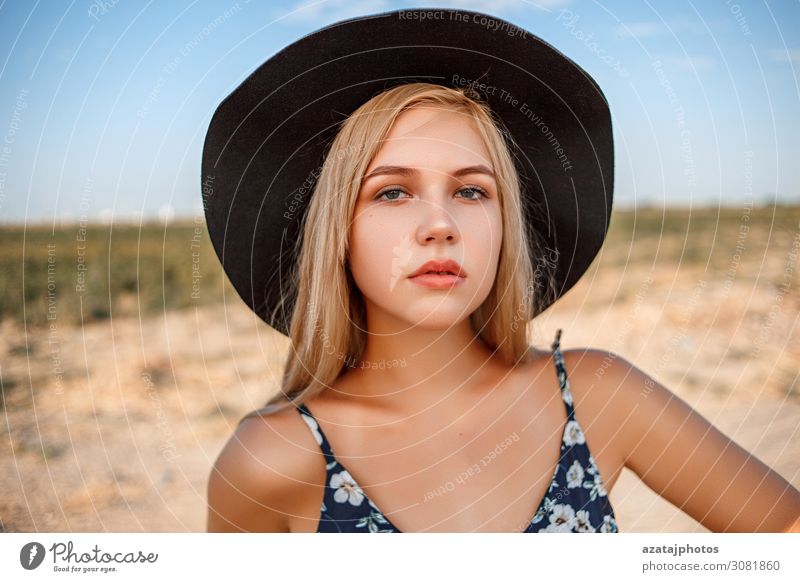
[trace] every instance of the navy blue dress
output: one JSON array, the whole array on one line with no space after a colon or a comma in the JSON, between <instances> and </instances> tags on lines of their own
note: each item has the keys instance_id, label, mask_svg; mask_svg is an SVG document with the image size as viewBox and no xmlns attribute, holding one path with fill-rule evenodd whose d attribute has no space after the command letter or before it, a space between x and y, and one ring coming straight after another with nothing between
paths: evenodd
<instances>
[{"instance_id":1,"label":"navy blue dress","mask_svg":"<svg viewBox=\"0 0 800 582\"><path fill-rule=\"evenodd\" d=\"M613 509L580 425L575 417L572 396L560 347L561 328L559 329L552 347L555 365L567 414L567 420L562 436L561 455L553 473L550 485L524 533L577 532L618 533ZM299 404L298 411L311 430L326 459L326 483L317 532L324 533L364 532L369 533L402 533L366 495L342 463L337 460L325 435L305 404Z\"/></svg>"}]
</instances>

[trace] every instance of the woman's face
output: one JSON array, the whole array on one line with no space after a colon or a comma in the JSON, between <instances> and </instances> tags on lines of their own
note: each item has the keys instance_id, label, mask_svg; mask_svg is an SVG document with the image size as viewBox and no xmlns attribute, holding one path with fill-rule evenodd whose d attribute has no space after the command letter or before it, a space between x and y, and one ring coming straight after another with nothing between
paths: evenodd
<instances>
[{"instance_id":1,"label":"woman's face","mask_svg":"<svg viewBox=\"0 0 800 582\"><path fill-rule=\"evenodd\" d=\"M472 119L465 114L426 104L406 110L397 119L362 180L350 233L350 266L354 279L366 302L370 328L400 331L416 325L427 330L446 328L466 318L482 304L494 284L502 238L501 210L489 155ZM428 261L450 259L460 265L462 277L439 278L427 287L421 278L411 276Z\"/></svg>"}]
</instances>

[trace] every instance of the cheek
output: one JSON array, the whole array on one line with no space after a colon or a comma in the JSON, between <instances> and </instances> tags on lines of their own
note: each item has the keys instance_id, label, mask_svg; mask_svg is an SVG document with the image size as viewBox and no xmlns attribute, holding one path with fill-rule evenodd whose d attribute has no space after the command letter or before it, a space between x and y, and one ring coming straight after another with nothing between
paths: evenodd
<instances>
[{"instance_id":1,"label":"cheek","mask_svg":"<svg viewBox=\"0 0 800 582\"><path fill-rule=\"evenodd\" d=\"M483 267L488 270L478 276L485 280L481 285L487 284L491 286L499 259L503 233L502 218L497 210L491 207L487 207L487 212L474 215L463 226L464 232L468 233L464 238L467 256L472 257L475 267Z\"/></svg>"},{"instance_id":2,"label":"cheek","mask_svg":"<svg viewBox=\"0 0 800 582\"><path fill-rule=\"evenodd\" d=\"M395 290L402 276L407 272L411 254L407 228L381 220L368 212L358 216L352 226L350 236L350 263L354 280L362 293L372 296L389 292Z\"/></svg>"}]
</instances>

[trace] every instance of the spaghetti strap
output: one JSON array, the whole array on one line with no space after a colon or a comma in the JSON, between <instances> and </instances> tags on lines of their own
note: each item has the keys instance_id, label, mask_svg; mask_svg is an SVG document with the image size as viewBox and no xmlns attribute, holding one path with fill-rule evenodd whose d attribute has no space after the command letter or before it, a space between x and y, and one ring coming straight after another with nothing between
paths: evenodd
<instances>
[{"instance_id":1,"label":"spaghetti strap","mask_svg":"<svg viewBox=\"0 0 800 582\"><path fill-rule=\"evenodd\" d=\"M554 352L560 348L560 340L562 332L562 328L558 328L556 332L555 338L552 344L551 343L551 348Z\"/></svg>"},{"instance_id":2,"label":"spaghetti strap","mask_svg":"<svg viewBox=\"0 0 800 582\"><path fill-rule=\"evenodd\" d=\"M568 421L575 421L575 416L571 388L564 362L563 354L560 347L560 341L563 329L559 328L556 333L555 338L551 346L553 353L553 357L562 397L567 413Z\"/></svg>"},{"instance_id":3,"label":"spaghetti strap","mask_svg":"<svg viewBox=\"0 0 800 582\"><path fill-rule=\"evenodd\" d=\"M323 453L328 464L332 463L335 459L332 448L322 429L311 412L305 404L304 402L298 405L297 409L301 416L308 426L312 433L316 441Z\"/></svg>"}]
</instances>

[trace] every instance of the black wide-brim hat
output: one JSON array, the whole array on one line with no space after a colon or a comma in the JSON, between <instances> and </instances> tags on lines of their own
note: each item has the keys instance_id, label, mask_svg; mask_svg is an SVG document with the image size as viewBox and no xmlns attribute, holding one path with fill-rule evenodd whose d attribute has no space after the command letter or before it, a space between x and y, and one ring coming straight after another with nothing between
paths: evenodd
<instances>
[{"instance_id":1,"label":"black wide-brim hat","mask_svg":"<svg viewBox=\"0 0 800 582\"><path fill-rule=\"evenodd\" d=\"M586 271L602 246L609 225L613 195L613 147L609 106L600 88L581 67L532 33L493 16L465 10L441 9L408 9L349 19L309 34L275 54L247 78L216 108L204 144L201 175L204 206L210 239L233 286L245 302L270 325L287 336L294 300L290 297L276 319L270 317L296 261L295 242L327 149L345 118L374 96L400 83L427 82L454 88L472 86L502 121L516 145L513 152L520 176L525 218L538 231L557 260L555 293L542 310L571 288Z\"/></svg>"}]
</instances>

